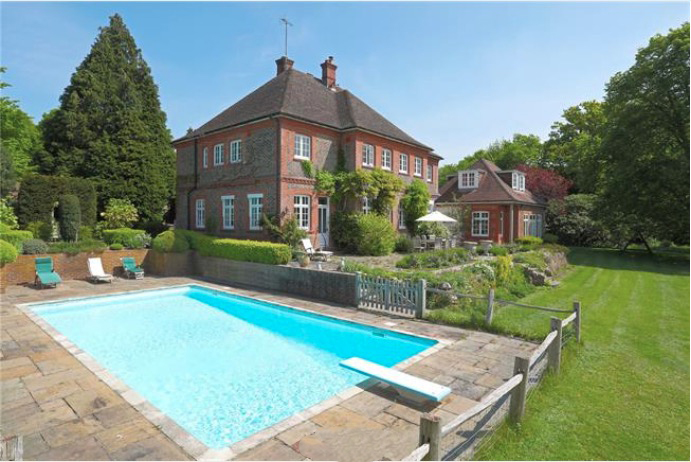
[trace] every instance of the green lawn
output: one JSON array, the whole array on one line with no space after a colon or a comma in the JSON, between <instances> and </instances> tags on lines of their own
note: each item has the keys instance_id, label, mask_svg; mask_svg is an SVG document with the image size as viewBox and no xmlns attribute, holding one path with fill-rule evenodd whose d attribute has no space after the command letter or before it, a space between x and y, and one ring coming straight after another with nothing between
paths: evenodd
<instances>
[{"instance_id":1,"label":"green lawn","mask_svg":"<svg viewBox=\"0 0 691 462\"><path fill-rule=\"evenodd\" d=\"M593 459L625 460L638 459L689 459L689 260L654 258L638 252L621 253L605 250L574 249L568 258L572 266L559 288L534 293L522 301L545 306L569 307L572 300L581 300L583 308L583 343L581 347L570 346L565 350L561 376L548 376L529 398L525 418L520 427L502 426L475 457L488 460ZM512 325L526 332L546 334L549 326L548 314L506 307L497 312L496 321Z\"/></svg>"}]
</instances>

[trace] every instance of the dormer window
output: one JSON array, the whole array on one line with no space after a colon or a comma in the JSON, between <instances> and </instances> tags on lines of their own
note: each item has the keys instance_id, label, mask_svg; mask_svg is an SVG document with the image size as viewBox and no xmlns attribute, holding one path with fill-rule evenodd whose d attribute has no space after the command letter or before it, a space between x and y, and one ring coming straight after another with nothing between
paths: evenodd
<instances>
[{"instance_id":1,"label":"dormer window","mask_svg":"<svg viewBox=\"0 0 691 462\"><path fill-rule=\"evenodd\" d=\"M468 171L459 171L459 189L474 188L478 187L479 177L478 172L473 170Z\"/></svg>"},{"instance_id":2,"label":"dormer window","mask_svg":"<svg viewBox=\"0 0 691 462\"><path fill-rule=\"evenodd\" d=\"M522 172L518 172L514 171L513 173L512 171L512 188L515 190L523 192L525 191L525 176Z\"/></svg>"}]
</instances>

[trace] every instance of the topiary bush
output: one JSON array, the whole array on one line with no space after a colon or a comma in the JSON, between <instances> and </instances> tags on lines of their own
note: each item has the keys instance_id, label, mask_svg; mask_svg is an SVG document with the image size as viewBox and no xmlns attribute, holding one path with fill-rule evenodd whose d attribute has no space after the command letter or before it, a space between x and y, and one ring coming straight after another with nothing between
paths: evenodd
<instances>
[{"instance_id":1,"label":"topiary bush","mask_svg":"<svg viewBox=\"0 0 691 462\"><path fill-rule=\"evenodd\" d=\"M4 240L0 240L0 266L4 266L5 264L14 262L17 258L18 252L15 246L8 242Z\"/></svg>"},{"instance_id":2,"label":"topiary bush","mask_svg":"<svg viewBox=\"0 0 691 462\"><path fill-rule=\"evenodd\" d=\"M44 241L40 239L30 239L23 242L23 254L32 255L48 253L48 244Z\"/></svg>"},{"instance_id":3,"label":"topiary bush","mask_svg":"<svg viewBox=\"0 0 691 462\"><path fill-rule=\"evenodd\" d=\"M5 231L0 231L0 239L9 243L13 245L18 252L22 253L22 245L24 241L34 238L33 234L29 231L15 230L7 230Z\"/></svg>"},{"instance_id":4,"label":"topiary bush","mask_svg":"<svg viewBox=\"0 0 691 462\"><path fill-rule=\"evenodd\" d=\"M81 227L81 211L79 205L79 200L77 196L69 194L59 196L58 207L58 219L61 238L66 241L72 242L77 241L79 228Z\"/></svg>"},{"instance_id":5,"label":"topiary bush","mask_svg":"<svg viewBox=\"0 0 691 462\"><path fill-rule=\"evenodd\" d=\"M292 258L292 251L289 245L260 241L228 239L211 239L204 243L199 251L201 255L228 259L232 260L272 264L287 264Z\"/></svg>"},{"instance_id":6,"label":"topiary bush","mask_svg":"<svg viewBox=\"0 0 691 462\"><path fill-rule=\"evenodd\" d=\"M189 243L185 236L178 232L169 230L161 233L153 240L152 247L155 251L166 253L178 253L186 251L190 249Z\"/></svg>"},{"instance_id":7,"label":"topiary bush","mask_svg":"<svg viewBox=\"0 0 691 462\"><path fill-rule=\"evenodd\" d=\"M357 253L361 255L383 256L392 253L395 247L397 234L390 222L388 218L374 213L357 215L355 234L356 238Z\"/></svg>"},{"instance_id":8,"label":"topiary bush","mask_svg":"<svg viewBox=\"0 0 691 462\"><path fill-rule=\"evenodd\" d=\"M118 243L114 243L109 246L110 250L121 250L125 247L122 244Z\"/></svg>"},{"instance_id":9,"label":"topiary bush","mask_svg":"<svg viewBox=\"0 0 691 462\"><path fill-rule=\"evenodd\" d=\"M127 228L119 228L117 229L109 229L102 232L104 241L108 244L118 243L127 248L134 249L144 248L151 243L150 235L149 237L144 230L140 230Z\"/></svg>"}]
</instances>

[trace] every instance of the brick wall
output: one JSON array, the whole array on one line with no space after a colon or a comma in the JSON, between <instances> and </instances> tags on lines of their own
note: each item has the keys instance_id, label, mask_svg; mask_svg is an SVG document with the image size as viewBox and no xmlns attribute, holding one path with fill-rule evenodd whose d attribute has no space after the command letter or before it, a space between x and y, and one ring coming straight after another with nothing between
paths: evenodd
<instances>
[{"instance_id":1,"label":"brick wall","mask_svg":"<svg viewBox=\"0 0 691 462\"><path fill-rule=\"evenodd\" d=\"M35 277L35 258L48 256L53 259L55 270L63 280L84 279L90 277L87 264L88 258L101 257L104 272L119 275L122 269L120 258L127 256L133 256L138 264L142 264L149 253L149 249L137 249L135 250L122 250L118 251L106 250L100 253L81 253L76 255L60 254L38 255L20 255L15 262L4 266L0 270L0 290L4 291L6 286L20 284L33 284Z\"/></svg>"}]
</instances>

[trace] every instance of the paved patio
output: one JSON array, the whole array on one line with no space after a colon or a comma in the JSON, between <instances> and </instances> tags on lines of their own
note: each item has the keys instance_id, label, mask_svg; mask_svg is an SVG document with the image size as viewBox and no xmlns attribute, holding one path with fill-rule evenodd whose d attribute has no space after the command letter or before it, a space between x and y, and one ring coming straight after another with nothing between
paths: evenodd
<instances>
[{"instance_id":1,"label":"paved patio","mask_svg":"<svg viewBox=\"0 0 691 462\"><path fill-rule=\"evenodd\" d=\"M25 460L188 460L193 458L248 460L336 460L345 461L398 460L417 447L419 418L423 412L433 412L446 422L462 412L511 376L515 355L529 355L536 345L515 339L410 320L377 315L345 307L301 299L276 293L260 292L214 284L197 279L148 277L141 281L119 280L112 284L93 285L84 281L68 281L56 289L35 290L31 287L13 286L4 294L0 305L2 402L0 418L0 430L3 437L23 435ZM218 451L184 443L184 435L175 434L163 425L155 425L116 390L104 382L21 311L16 304L170 286L197 282L219 289L376 326L437 338L445 342L445 346L403 369L407 372L451 387L454 393L437 407L423 409L400 399L389 388L378 385L341 394L226 449Z\"/></svg>"}]
</instances>

